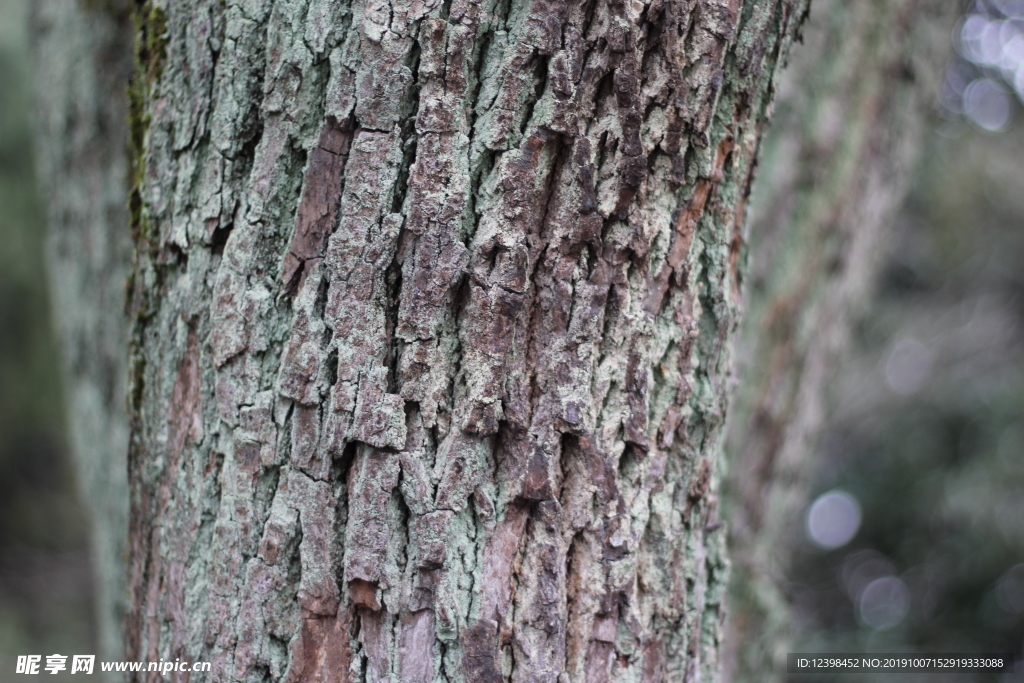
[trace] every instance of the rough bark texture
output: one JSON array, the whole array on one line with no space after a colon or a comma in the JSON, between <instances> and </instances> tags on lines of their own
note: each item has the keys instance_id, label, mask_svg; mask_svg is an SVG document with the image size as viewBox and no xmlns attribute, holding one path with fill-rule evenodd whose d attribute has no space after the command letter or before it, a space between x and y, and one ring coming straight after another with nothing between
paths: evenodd
<instances>
[{"instance_id":1,"label":"rough bark texture","mask_svg":"<svg viewBox=\"0 0 1024 683\"><path fill-rule=\"evenodd\" d=\"M37 90L36 149L50 226L48 263L55 318L65 360L70 443L83 499L92 514L92 557L96 575L100 654L107 659L120 659L123 653L121 627L124 616L124 561L128 523L126 460L129 432L125 411L127 378L126 355L129 333L124 313L125 283L131 261L132 242L127 230L126 187L128 159L124 145L118 143L126 131L127 105L125 86L132 69L127 3L108 2L106 8L61 0L36 0L33 7L33 31L37 81L46 85Z\"/></svg>"},{"instance_id":2,"label":"rough bark texture","mask_svg":"<svg viewBox=\"0 0 1024 683\"><path fill-rule=\"evenodd\" d=\"M804 32L807 44L794 51L793 63L782 79L777 114L765 145L751 219L749 247L751 266L737 353L738 391L731 409L727 442L730 544L734 567L726 678L743 681L783 677L791 621L782 587L786 569L788 533L803 501L813 468L814 443L825 415L825 396L830 369L841 361L855 318L864 312L896 211L905 194L928 108L936 101L936 84L958 3L941 0L874 0L870 2L815 1Z\"/></svg>"},{"instance_id":3,"label":"rough bark texture","mask_svg":"<svg viewBox=\"0 0 1024 683\"><path fill-rule=\"evenodd\" d=\"M726 568L717 494L731 332L735 326L744 207L775 77L806 9L804 0L663 2L231 0L150 1L137 6L138 53L132 119L136 174L131 206L136 251L131 285L129 658L211 659L214 680L518 681L712 680L718 668Z\"/></svg>"}]
</instances>

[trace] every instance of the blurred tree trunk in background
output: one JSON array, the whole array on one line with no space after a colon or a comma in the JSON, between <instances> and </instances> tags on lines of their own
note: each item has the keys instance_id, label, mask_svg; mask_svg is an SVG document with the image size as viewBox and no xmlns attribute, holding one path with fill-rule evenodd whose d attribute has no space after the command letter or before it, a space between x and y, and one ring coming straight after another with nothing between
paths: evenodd
<instances>
[{"instance_id":1,"label":"blurred tree trunk in background","mask_svg":"<svg viewBox=\"0 0 1024 683\"><path fill-rule=\"evenodd\" d=\"M929 109L933 107L958 3L943 0L876 0L869 2L814 0L802 45L783 77L771 132L766 136L750 218L749 267L737 352L738 387L728 416L726 492L733 572L726 678L740 681L765 679L766 670L784 679L785 654L789 649L790 616L783 590L794 520L805 500L807 483L814 472L813 457L825 412L827 382L844 356L854 320L866 312L897 209L905 196Z\"/></svg>"},{"instance_id":2,"label":"blurred tree trunk in background","mask_svg":"<svg viewBox=\"0 0 1024 683\"><path fill-rule=\"evenodd\" d=\"M125 164L118 144L125 116L118 99L125 41L112 40L124 13L109 4L50 1L40 7L41 143L55 235L53 275L70 363L76 449L89 491L128 449L131 496L128 658L214 660L215 680L465 680L470 681L713 680L719 664L726 567L717 499L732 336L737 320L745 205L777 75L804 14L804 2L497 3L283 1L136 3L136 67L129 124L133 169L130 218L116 199ZM844 9L861 22L815 39L832 47L793 91L797 103L804 84L862 84L851 102L807 98L822 108L809 140L797 122L791 146L837 159L819 203L795 200L808 214L852 216L855 203L878 225L900 190L878 182L902 173L914 136L890 138L899 116L913 117L912 64L868 47L897 46L917 20L908 1ZM767 240L752 253L757 283L793 306L793 330L824 310L842 310L856 280L867 277L870 247L835 230L822 247ZM802 152L771 173L768 195L808 196ZM97 538L117 538L117 483L98 501ZM800 387L821 373L794 344L794 358L775 361ZM123 242L135 240L128 301L131 332L122 320ZM116 405L123 375L129 376L130 446ZM117 546L96 549L105 576L116 585ZM750 499L741 532L764 530L757 501ZM790 295L782 277L806 277L807 293ZM812 243L836 224L814 217ZM813 420L792 407L772 419ZM788 225L786 209L761 213Z\"/></svg>"},{"instance_id":3,"label":"blurred tree trunk in background","mask_svg":"<svg viewBox=\"0 0 1024 683\"><path fill-rule=\"evenodd\" d=\"M128 325L124 314L125 284L132 259L125 186L128 169L125 145L127 112L126 84L132 71L130 23L127 2L107 2L105 9L66 0L36 0L32 10L37 83L37 156L50 226L48 265L56 325L64 356L71 449L84 502L92 514L92 553L97 584L100 653L109 660L122 657L121 627L124 616L123 572L128 509L127 470L128 423L126 409Z\"/></svg>"}]
</instances>

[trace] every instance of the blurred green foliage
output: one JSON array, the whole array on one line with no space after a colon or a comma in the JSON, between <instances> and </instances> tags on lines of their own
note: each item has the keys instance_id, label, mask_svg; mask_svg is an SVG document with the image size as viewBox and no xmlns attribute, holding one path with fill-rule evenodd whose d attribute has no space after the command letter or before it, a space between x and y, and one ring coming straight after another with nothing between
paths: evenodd
<instances>
[{"instance_id":1,"label":"blurred green foliage","mask_svg":"<svg viewBox=\"0 0 1024 683\"><path fill-rule=\"evenodd\" d=\"M801 521L793 523L798 549L789 590L804 635L798 650L827 652L1014 652L1018 671L1007 675L901 675L899 680L1023 681L1024 621L1024 461L1024 210L1024 125L1001 134L985 134L956 121L939 122L921 162L916 187L895 229L895 242L877 300L860 327L854 356L837 380L833 410L819 459L822 467L814 496L836 488L852 493L862 507L860 532L846 546L832 550L817 549L806 537ZM910 600L904 615L892 623L872 624L872 613L871 596L864 587L884 576L900 579ZM862 680L848 673L841 681Z\"/></svg>"}]
</instances>

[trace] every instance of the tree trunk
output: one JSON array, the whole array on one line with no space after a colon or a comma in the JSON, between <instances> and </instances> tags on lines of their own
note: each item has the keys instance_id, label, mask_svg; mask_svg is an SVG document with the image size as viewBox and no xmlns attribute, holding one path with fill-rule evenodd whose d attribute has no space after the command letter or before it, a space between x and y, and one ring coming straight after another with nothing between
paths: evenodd
<instances>
[{"instance_id":1,"label":"tree trunk","mask_svg":"<svg viewBox=\"0 0 1024 683\"><path fill-rule=\"evenodd\" d=\"M877 0L870 2L815 0L805 31L807 44L794 52L793 64L783 77L773 129L766 137L750 229L749 249L751 265L737 349L739 386L731 409L726 450L728 454L727 505L734 568L726 679L740 680L783 680L786 652L791 650L791 617L783 590L793 527L815 469L813 457L823 421L830 370L842 361L854 321L865 311L896 212L905 194L929 108L936 101L937 83L957 5L946 0Z\"/></svg>"},{"instance_id":2,"label":"tree trunk","mask_svg":"<svg viewBox=\"0 0 1024 683\"><path fill-rule=\"evenodd\" d=\"M213 660L213 680L521 681L712 680L718 668L726 568L717 497L730 341L736 321L744 209L776 76L805 11L805 0L650 2L402 2L150 0L136 7L138 48L131 117L136 182L130 203L135 256L130 285L130 609L126 632L128 658Z\"/></svg>"},{"instance_id":3,"label":"tree trunk","mask_svg":"<svg viewBox=\"0 0 1024 683\"><path fill-rule=\"evenodd\" d=\"M126 350L130 333L124 314L124 284L130 268L132 245L128 234L125 183L128 167L123 140L127 111L125 86L132 69L127 3L108 0L106 8L90 7L66 0L35 0L32 7L36 79L45 86L37 89L36 150L49 222L48 265L55 320L64 356L71 450L83 499L91 514L91 551L97 583L98 638L101 656L111 661L123 657L121 627L124 616L124 560L128 522L126 462L129 428L124 409L127 381Z\"/></svg>"}]
</instances>

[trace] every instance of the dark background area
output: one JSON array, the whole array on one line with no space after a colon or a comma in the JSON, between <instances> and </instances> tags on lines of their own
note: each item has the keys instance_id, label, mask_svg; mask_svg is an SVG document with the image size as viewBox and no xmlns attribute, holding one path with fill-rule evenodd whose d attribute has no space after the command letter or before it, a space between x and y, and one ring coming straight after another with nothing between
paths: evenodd
<instances>
[{"instance_id":1,"label":"dark background area","mask_svg":"<svg viewBox=\"0 0 1024 683\"><path fill-rule=\"evenodd\" d=\"M852 356L835 374L827 429L819 446L817 480L803 517L792 521L791 536L797 549L787 592L795 608L801 635L798 650L824 652L1014 652L1017 671L1001 675L942 674L898 676L900 681L1024 681L1024 114L1024 3L1019 0L974 1L952 34L954 48L910 197L899 218L876 298L858 327ZM854 537L837 547L814 537L815 504L820 501L817 533L856 528ZM879 675L847 675L836 681L880 680ZM835 503L838 493L852 497L853 509Z\"/></svg>"},{"instance_id":2,"label":"dark background area","mask_svg":"<svg viewBox=\"0 0 1024 683\"><path fill-rule=\"evenodd\" d=\"M859 327L853 356L837 373L828 428L819 447L819 473L810 504L833 491L848 492L859 505L861 520L854 538L836 549L819 546L808 529L811 506L792 528L797 550L788 593L796 608L805 651L860 652L1013 652L1020 663L1024 646L1024 306L1024 128L1018 124L998 135L978 133L960 122L940 122L922 160L918 183L903 214L876 301ZM1024 665L1013 676L934 675L916 680L981 680L1024 681Z\"/></svg>"}]
</instances>

